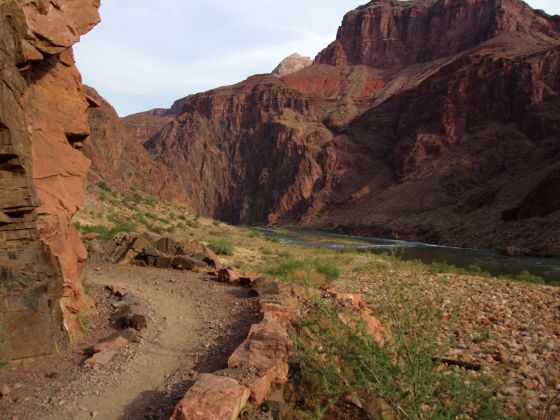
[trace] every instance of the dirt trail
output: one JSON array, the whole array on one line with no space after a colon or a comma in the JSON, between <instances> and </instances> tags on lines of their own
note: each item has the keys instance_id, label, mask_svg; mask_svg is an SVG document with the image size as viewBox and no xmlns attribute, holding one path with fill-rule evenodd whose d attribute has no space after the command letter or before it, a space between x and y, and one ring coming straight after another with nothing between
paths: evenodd
<instances>
[{"instance_id":1,"label":"dirt trail","mask_svg":"<svg viewBox=\"0 0 560 420\"><path fill-rule=\"evenodd\" d=\"M6 383L13 389L15 402L1 405L2 419L17 416L31 419L35 415L49 419L168 419L175 404L195 381L198 374L225 368L228 356L245 337L251 324L258 321L256 301L248 289L218 283L196 273L135 267L126 267L103 264L94 264L86 269L85 276L96 299L99 310L93 329L86 339L75 348L62 355L52 357L0 374L0 383ZM148 329L140 333L120 332L131 341L127 349L122 349L108 367L93 370L78 366L84 357L78 355L84 347L116 333L109 325L110 301L104 286L119 283L133 290L148 316Z\"/></svg>"}]
</instances>

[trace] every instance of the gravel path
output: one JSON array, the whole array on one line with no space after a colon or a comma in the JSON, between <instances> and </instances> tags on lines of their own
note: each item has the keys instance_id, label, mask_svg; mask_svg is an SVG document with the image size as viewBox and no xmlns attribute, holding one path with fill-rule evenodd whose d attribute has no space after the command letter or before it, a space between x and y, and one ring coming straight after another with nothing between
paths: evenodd
<instances>
[{"instance_id":1,"label":"gravel path","mask_svg":"<svg viewBox=\"0 0 560 420\"><path fill-rule=\"evenodd\" d=\"M258 322L257 302L248 289L218 283L197 273L103 264L91 264L86 268L85 275L97 304L98 313L92 320L93 327L84 340L63 354L31 362L23 366L14 366L0 373L0 385L7 384L11 391L9 398L0 400L0 418L91 419L168 419L174 406L201 373L215 371L226 367L227 358L245 337L251 324ZM139 299L141 308L148 316L148 328L140 333L129 330L117 333L109 324L111 298L104 287L114 282L130 288ZM102 339L119 333L130 340L129 347L120 350L108 367L91 369L82 367L83 350Z\"/></svg>"}]
</instances>

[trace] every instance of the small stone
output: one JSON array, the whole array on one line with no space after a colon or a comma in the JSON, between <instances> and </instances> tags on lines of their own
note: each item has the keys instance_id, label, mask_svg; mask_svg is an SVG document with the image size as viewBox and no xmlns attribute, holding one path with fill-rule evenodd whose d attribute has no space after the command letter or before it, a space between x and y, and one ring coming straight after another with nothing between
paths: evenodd
<instances>
[{"instance_id":1,"label":"small stone","mask_svg":"<svg viewBox=\"0 0 560 420\"><path fill-rule=\"evenodd\" d=\"M107 285L106 287L112 294L119 297L123 297L127 295L129 291L127 288L122 285L118 284Z\"/></svg>"},{"instance_id":2,"label":"small stone","mask_svg":"<svg viewBox=\"0 0 560 420\"><path fill-rule=\"evenodd\" d=\"M93 346L93 351L94 353L98 353L108 349L114 349L122 347L126 347L129 343L127 339L124 338L119 336L116 339L99 343Z\"/></svg>"},{"instance_id":3,"label":"small stone","mask_svg":"<svg viewBox=\"0 0 560 420\"><path fill-rule=\"evenodd\" d=\"M145 316L140 314L135 314L129 319L128 324L128 326L138 331L141 331L147 328L147 320Z\"/></svg>"},{"instance_id":4,"label":"small stone","mask_svg":"<svg viewBox=\"0 0 560 420\"><path fill-rule=\"evenodd\" d=\"M6 385L3 385L0 389L0 398L4 399L8 397L11 393L11 392L10 388Z\"/></svg>"}]
</instances>

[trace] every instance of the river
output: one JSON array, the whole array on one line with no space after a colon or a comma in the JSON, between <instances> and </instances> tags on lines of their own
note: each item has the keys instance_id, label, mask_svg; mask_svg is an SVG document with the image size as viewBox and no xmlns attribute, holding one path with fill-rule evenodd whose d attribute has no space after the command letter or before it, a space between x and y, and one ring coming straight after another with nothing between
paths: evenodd
<instances>
[{"instance_id":1,"label":"river","mask_svg":"<svg viewBox=\"0 0 560 420\"><path fill-rule=\"evenodd\" d=\"M505 275L513 278L525 271L543 278L548 283L560 284L560 260L551 258L517 257L510 257L501 255L493 251L486 250L435 245L425 243L335 234L326 232L271 229L260 229L268 238L274 238L283 243L298 245L306 247L335 249L354 248L360 251L378 253L394 253L404 260L419 260L426 264L434 262L445 262L460 268L467 269L471 266L476 265L483 271L488 272L494 276Z\"/></svg>"}]
</instances>

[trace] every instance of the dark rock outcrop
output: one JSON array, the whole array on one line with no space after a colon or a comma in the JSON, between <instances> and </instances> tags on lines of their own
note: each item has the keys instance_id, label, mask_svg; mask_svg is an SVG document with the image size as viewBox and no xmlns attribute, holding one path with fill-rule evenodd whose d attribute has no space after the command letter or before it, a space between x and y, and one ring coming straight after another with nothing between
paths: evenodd
<instances>
[{"instance_id":1,"label":"dark rock outcrop","mask_svg":"<svg viewBox=\"0 0 560 420\"><path fill-rule=\"evenodd\" d=\"M527 248L545 241L554 255L560 253L559 225L560 217L554 198L553 180L560 154L560 33L557 20L516 0L423 0L412 2L375 0L346 15L335 42L318 55L311 67L280 77L265 75L252 77L241 83L184 98L174 104L174 118L145 144L157 161L178 174L181 189L194 208L210 216L234 222L298 224L351 233L390 236L451 244L489 247L509 245ZM530 210L528 202L539 202L541 196L547 212Z\"/></svg>"},{"instance_id":2,"label":"dark rock outcrop","mask_svg":"<svg viewBox=\"0 0 560 420\"><path fill-rule=\"evenodd\" d=\"M51 353L63 346L79 332L75 314L90 309L90 304L80 284L80 266L86 255L85 249L70 221L84 198L89 161L79 151L89 132L86 113L88 105L79 74L74 63L71 46L98 22L99 0L78 0L71 2L36 1L30 2L7 0L0 3L0 59L1 63L0 110L0 321L2 325L0 355L2 359L27 358Z\"/></svg>"}]
</instances>

